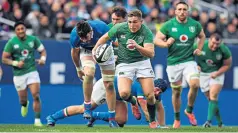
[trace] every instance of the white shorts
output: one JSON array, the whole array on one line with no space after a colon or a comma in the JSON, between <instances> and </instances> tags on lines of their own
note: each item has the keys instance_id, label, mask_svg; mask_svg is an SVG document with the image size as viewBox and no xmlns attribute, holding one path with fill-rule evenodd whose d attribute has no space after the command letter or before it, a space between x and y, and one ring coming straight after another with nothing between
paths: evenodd
<instances>
[{"instance_id":1,"label":"white shorts","mask_svg":"<svg viewBox=\"0 0 238 133\"><path fill-rule=\"evenodd\" d=\"M33 83L40 83L40 79L39 74L37 71L32 71L34 72L31 72L21 76L14 76L13 79L14 84L17 91L24 90L25 90L27 86Z\"/></svg>"},{"instance_id":2,"label":"white shorts","mask_svg":"<svg viewBox=\"0 0 238 133\"><path fill-rule=\"evenodd\" d=\"M182 63L175 65L167 66L166 70L167 72L168 78L171 83L176 82L180 80L182 81L183 77L186 79L187 83L189 83L190 79L199 79L199 72L197 67L197 63L194 61L190 61L188 62Z\"/></svg>"},{"instance_id":3,"label":"white shorts","mask_svg":"<svg viewBox=\"0 0 238 133\"><path fill-rule=\"evenodd\" d=\"M200 76L200 87L202 92L206 92L210 90L210 85L218 84L222 85L224 84L224 80L225 78L224 74L223 74L219 76L214 79L210 77L211 73L202 73L201 71Z\"/></svg>"},{"instance_id":4,"label":"white shorts","mask_svg":"<svg viewBox=\"0 0 238 133\"><path fill-rule=\"evenodd\" d=\"M113 56L107 61L103 63L98 63L102 71L103 70L115 70L115 64L114 53ZM82 66L83 67L87 66L84 59L83 61L82 59L83 57L88 56L92 56L92 51L85 49L81 47L80 48L80 58ZM94 61L94 65L96 64ZM110 47L112 47L111 45Z\"/></svg>"},{"instance_id":5,"label":"white shorts","mask_svg":"<svg viewBox=\"0 0 238 133\"><path fill-rule=\"evenodd\" d=\"M106 90L103 83L103 79L102 78L96 82L93 87L92 95L91 96L91 100L95 102L98 106L102 104L106 103Z\"/></svg>"},{"instance_id":6,"label":"white shorts","mask_svg":"<svg viewBox=\"0 0 238 133\"><path fill-rule=\"evenodd\" d=\"M147 60L141 61L128 64L124 63L120 63L122 64L117 65L116 69L116 73L118 77L126 77L132 80L133 82L134 78L138 79L136 78L154 78L155 76L154 77L154 72L151 65L150 59Z\"/></svg>"}]
</instances>

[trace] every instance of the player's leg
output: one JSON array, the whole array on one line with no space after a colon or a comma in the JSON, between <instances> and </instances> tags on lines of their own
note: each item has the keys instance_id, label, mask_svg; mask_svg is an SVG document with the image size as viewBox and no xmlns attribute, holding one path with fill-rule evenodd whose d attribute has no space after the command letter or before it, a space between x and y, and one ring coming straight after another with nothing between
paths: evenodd
<instances>
[{"instance_id":1,"label":"player's leg","mask_svg":"<svg viewBox=\"0 0 238 133\"><path fill-rule=\"evenodd\" d=\"M33 108L35 115L35 126L42 126L40 118L41 114L41 107L40 92L40 80L39 75L37 71L33 71L35 72L28 73L28 77L26 83L27 81L28 88L29 88L33 98Z\"/></svg>"},{"instance_id":2,"label":"player's leg","mask_svg":"<svg viewBox=\"0 0 238 133\"><path fill-rule=\"evenodd\" d=\"M1 81L3 73L1 66L0 67L0 81Z\"/></svg>"},{"instance_id":3,"label":"player's leg","mask_svg":"<svg viewBox=\"0 0 238 133\"><path fill-rule=\"evenodd\" d=\"M173 128L180 128L180 112L181 100L182 84L182 71L183 69L179 66L181 66L179 63L178 65L172 66L168 66L166 70L168 75L169 81L171 83L172 91L172 101L174 112L174 119Z\"/></svg>"},{"instance_id":4,"label":"player's leg","mask_svg":"<svg viewBox=\"0 0 238 133\"><path fill-rule=\"evenodd\" d=\"M84 74L85 74L83 82L84 101L85 112L84 113L83 117L87 119L90 119L91 117L91 95L93 87L93 81L95 73L95 62L92 56L92 52L82 48L80 51L80 58L82 65Z\"/></svg>"},{"instance_id":5,"label":"player's leg","mask_svg":"<svg viewBox=\"0 0 238 133\"><path fill-rule=\"evenodd\" d=\"M140 66L137 69L136 73L136 77L140 83L147 101L147 107L149 115L150 120L148 121L150 122L149 127L152 128L157 128L156 115L156 110L155 101L156 101L154 93L154 79L153 81L154 76L154 72L152 68L150 60L145 60L143 61L137 62L137 64L135 65Z\"/></svg>"},{"instance_id":6,"label":"player's leg","mask_svg":"<svg viewBox=\"0 0 238 133\"><path fill-rule=\"evenodd\" d=\"M19 99L19 103L21 104L21 113L22 117L26 117L28 113L28 108L29 104L28 97L27 89L27 85L25 81L26 81L27 75L22 75L24 76L14 76L13 79L14 85L17 91Z\"/></svg>"},{"instance_id":7,"label":"player's leg","mask_svg":"<svg viewBox=\"0 0 238 133\"><path fill-rule=\"evenodd\" d=\"M118 84L118 88L120 96L122 99L130 103L131 103L132 107L132 111L136 113L133 113L133 115L137 118L135 119L139 119L141 118L141 114L140 113L138 104L136 98L132 96L131 91L131 87L135 73L136 69L135 68L135 64L133 63L130 64L119 64L117 67Z\"/></svg>"},{"instance_id":8,"label":"player's leg","mask_svg":"<svg viewBox=\"0 0 238 133\"><path fill-rule=\"evenodd\" d=\"M209 97L210 99L208 108L208 112L207 121L204 125L204 127L210 127L211 123L210 125L212 119L214 115L216 115L218 122L218 126L221 127L222 125L222 121L219 113L218 100L218 96L220 92L222 89L222 88L224 81L224 74L220 76L219 76L214 79L211 78L210 81L210 86Z\"/></svg>"},{"instance_id":9,"label":"player's leg","mask_svg":"<svg viewBox=\"0 0 238 133\"><path fill-rule=\"evenodd\" d=\"M190 90L189 88L188 97L188 101L186 110L184 111L188 118L192 126L196 126L197 125L197 121L194 114L193 113L193 109L195 101L197 96L199 85L199 72L197 67L197 63L195 61L191 61L183 64L185 67L183 73L184 77L185 75L186 80L189 84Z\"/></svg>"},{"instance_id":10,"label":"player's leg","mask_svg":"<svg viewBox=\"0 0 238 133\"><path fill-rule=\"evenodd\" d=\"M102 64L100 64L100 68L101 68L103 82L106 90L106 99L108 107L109 117L109 121L110 127L116 127L118 126L115 121L115 117L116 113L115 111L116 101L116 95L114 85L115 69L115 65L114 56L112 56L108 61Z\"/></svg>"}]
</instances>

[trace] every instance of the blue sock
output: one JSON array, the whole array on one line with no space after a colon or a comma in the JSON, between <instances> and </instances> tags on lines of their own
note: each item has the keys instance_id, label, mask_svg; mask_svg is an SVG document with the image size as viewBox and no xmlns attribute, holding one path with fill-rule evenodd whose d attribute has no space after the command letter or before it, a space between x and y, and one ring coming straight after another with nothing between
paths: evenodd
<instances>
[{"instance_id":1,"label":"blue sock","mask_svg":"<svg viewBox=\"0 0 238 133\"><path fill-rule=\"evenodd\" d=\"M108 111L109 115L109 122L111 120L115 120L115 111Z\"/></svg>"},{"instance_id":2,"label":"blue sock","mask_svg":"<svg viewBox=\"0 0 238 133\"><path fill-rule=\"evenodd\" d=\"M89 103L84 102L84 107L86 111L91 109L91 102L87 102Z\"/></svg>"},{"instance_id":3,"label":"blue sock","mask_svg":"<svg viewBox=\"0 0 238 133\"><path fill-rule=\"evenodd\" d=\"M93 118L97 120L103 120L107 122L108 122L109 118L109 113L107 112L93 112L92 115Z\"/></svg>"},{"instance_id":4,"label":"blue sock","mask_svg":"<svg viewBox=\"0 0 238 133\"><path fill-rule=\"evenodd\" d=\"M58 111L52 115L50 115L54 118L53 119L57 121L57 120L65 118L67 115L64 114L64 110L66 110L67 113L67 108L59 111Z\"/></svg>"}]
</instances>

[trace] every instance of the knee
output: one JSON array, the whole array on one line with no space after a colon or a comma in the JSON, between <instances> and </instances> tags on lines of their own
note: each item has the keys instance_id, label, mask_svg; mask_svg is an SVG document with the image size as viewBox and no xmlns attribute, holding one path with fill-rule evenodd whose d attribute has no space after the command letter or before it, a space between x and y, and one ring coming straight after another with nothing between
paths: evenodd
<instances>
[{"instance_id":1,"label":"knee","mask_svg":"<svg viewBox=\"0 0 238 133\"><path fill-rule=\"evenodd\" d=\"M195 82L197 83L191 83L190 85L190 89L195 90L193 91L197 91L199 87L199 83Z\"/></svg>"},{"instance_id":2,"label":"knee","mask_svg":"<svg viewBox=\"0 0 238 133\"><path fill-rule=\"evenodd\" d=\"M122 91L120 92L120 96L123 100L127 100L129 98L130 94L128 91Z\"/></svg>"},{"instance_id":3,"label":"knee","mask_svg":"<svg viewBox=\"0 0 238 133\"><path fill-rule=\"evenodd\" d=\"M173 96L176 96L174 97L179 98L181 94L181 90L179 89L173 89L172 92Z\"/></svg>"},{"instance_id":4,"label":"knee","mask_svg":"<svg viewBox=\"0 0 238 133\"><path fill-rule=\"evenodd\" d=\"M105 83L105 88L110 91L113 91L114 89L114 85L112 81L104 81Z\"/></svg>"},{"instance_id":5,"label":"knee","mask_svg":"<svg viewBox=\"0 0 238 133\"><path fill-rule=\"evenodd\" d=\"M40 97L39 93L35 93L37 94L33 94L33 100L36 101L40 101Z\"/></svg>"},{"instance_id":6,"label":"knee","mask_svg":"<svg viewBox=\"0 0 238 133\"><path fill-rule=\"evenodd\" d=\"M156 98L155 97L153 93L152 91L150 94L149 92L146 96L145 94L147 101L152 101Z\"/></svg>"}]
</instances>

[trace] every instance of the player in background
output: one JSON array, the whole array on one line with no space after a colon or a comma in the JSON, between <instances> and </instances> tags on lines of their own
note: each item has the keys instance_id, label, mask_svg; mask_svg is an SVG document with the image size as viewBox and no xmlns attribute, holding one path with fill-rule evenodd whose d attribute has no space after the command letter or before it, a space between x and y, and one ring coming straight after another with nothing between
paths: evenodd
<instances>
[{"instance_id":1,"label":"player in background","mask_svg":"<svg viewBox=\"0 0 238 133\"><path fill-rule=\"evenodd\" d=\"M97 47L106 42L111 38L117 38L119 46L118 49L118 64L116 70L117 70L118 82L119 93L123 100L136 104L138 102L132 98L131 91L131 86L134 78L138 79L142 86L144 94L147 100L147 106L150 117L150 128L157 128L157 123L155 119L155 111L156 107L155 107L154 84L153 82L154 74L149 57L150 58L154 57L154 52L153 35L150 29L143 24L142 15L141 11L135 10L128 13L128 18L127 22L117 24L110 29L110 31L103 35L98 41L93 50L94 52L97 48Z\"/></svg>"},{"instance_id":2,"label":"player in background","mask_svg":"<svg viewBox=\"0 0 238 133\"><path fill-rule=\"evenodd\" d=\"M199 67L200 73L200 84L201 90L205 95L209 101L207 120L205 124L202 126L207 127L211 127L211 122L214 115L216 116L219 128L223 126L221 118L219 111L218 102L218 98L219 94L222 89L224 82L225 76L225 72L228 71L232 64L232 57L231 53L229 49L222 41L221 36L215 33L207 40L205 41L204 46L202 50L203 54L202 55L197 57L198 69ZM194 47L197 47L196 43Z\"/></svg>"},{"instance_id":3,"label":"player in background","mask_svg":"<svg viewBox=\"0 0 238 133\"><path fill-rule=\"evenodd\" d=\"M197 64L194 60L194 55L200 55L205 40L205 36L204 32L200 23L194 20L188 16L188 9L189 7L187 3L183 2L177 2L175 11L176 17L169 20L165 23L157 33L154 39L154 44L160 47L168 48L167 67L166 72L167 70L168 77L171 84L172 90L172 102L174 110L174 121L173 128L180 128L180 110L181 102L182 82L183 76L189 85L188 99L187 108L183 111L189 119L191 125L195 126L197 125L197 121L193 112L194 103L196 98L199 86L199 72L197 68ZM193 46L194 42L197 37L199 38L198 42L198 46L196 50L193 50Z\"/></svg>"},{"instance_id":4,"label":"player in background","mask_svg":"<svg viewBox=\"0 0 238 133\"><path fill-rule=\"evenodd\" d=\"M7 43L4 48L4 50L2 56L2 62L13 67L13 81L19 97L19 101L21 105L21 114L23 117L27 117L29 103L28 98L28 88L29 88L33 98L33 109L35 113L35 120L34 125L37 126L42 126L41 120L40 119L41 111L40 88L40 78L36 68L35 62L36 62L40 65L44 65L46 60L46 51L43 45L39 39L36 36L26 35L26 28L24 23L22 22L16 22L14 26L16 36L12 37ZM35 60L35 51L38 51L40 54L40 59Z\"/></svg>"},{"instance_id":5,"label":"player in background","mask_svg":"<svg viewBox=\"0 0 238 133\"><path fill-rule=\"evenodd\" d=\"M73 105L75 106L70 106L63 109L54 113L54 114L48 116L47 119L47 124L50 126L55 126L56 122L61 119L75 115L79 114L83 114L84 110L84 106L82 105ZM114 82L116 93L116 100L117 98L116 105L116 121L120 127L123 127L124 125L127 121L127 103L121 99L118 91L117 82L117 77L115 77ZM91 100L92 106L92 110L96 109L99 106L105 103L106 101L106 93L105 88L103 84L103 80L101 79L94 84ZM165 92L167 88L167 83L165 80L161 79L156 79L155 81L154 79L155 87L155 94L159 102L158 106L158 114L159 121L162 127L165 126L165 118L164 114L159 113L160 112L164 112L164 108L160 108L163 106L161 102L161 93ZM142 88L139 82L138 81L134 81L131 88L131 92L133 96L139 96L141 100L143 103L142 104L146 106L146 100L143 99L144 95L143 94ZM91 128L96 119L107 121L109 120L109 113L107 112L93 112L92 114L92 118L87 125ZM147 109L143 109L143 111L147 114L148 114Z\"/></svg>"},{"instance_id":6,"label":"player in background","mask_svg":"<svg viewBox=\"0 0 238 133\"><path fill-rule=\"evenodd\" d=\"M72 59L77 71L78 77L83 81L84 103L85 111L83 116L87 119L91 119L91 95L93 87L93 81L95 73L95 65L96 63L92 55L92 50L96 43L98 39L99 38L109 30L109 27L103 22L99 20L94 20L90 21L90 20L86 21L82 20L77 23L77 24L75 28L71 31L70 37L71 51L71 55ZM103 63L99 64L101 70L102 76L106 90L107 94L107 101L110 117L109 127L118 127L117 123L115 121L115 109L116 99L114 87L113 83L115 72L115 66L114 57L112 56L109 60ZM80 67L82 64L82 70Z\"/></svg>"}]
</instances>

